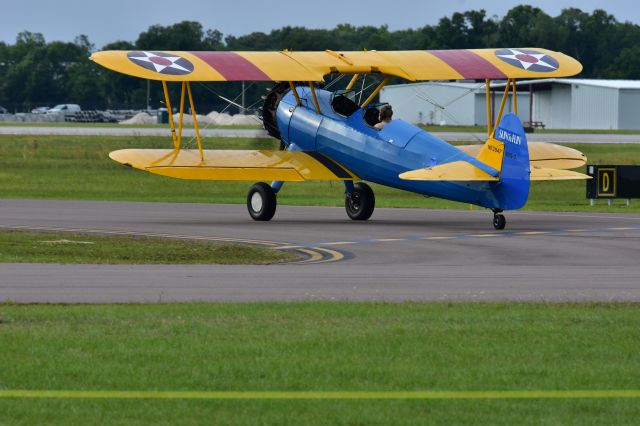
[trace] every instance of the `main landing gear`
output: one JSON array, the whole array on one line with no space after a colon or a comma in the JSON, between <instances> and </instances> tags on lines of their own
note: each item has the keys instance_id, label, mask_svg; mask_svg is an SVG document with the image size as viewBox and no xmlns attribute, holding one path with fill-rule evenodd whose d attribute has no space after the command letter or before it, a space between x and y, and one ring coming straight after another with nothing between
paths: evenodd
<instances>
[{"instance_id":1,"label":"main landing gear","mask_svg":"<svg viewBox=\"0 0 640 426\"><path fill-rule=\"evenodd\" d=\"M501 214L502 210L498 209L493 209L494 214L493 221L493 227L497 230L502 230L504 229L506 225L506 221L505 216Z\"/></svg>"},{"instance_id":2,"label":"main landing gear","mask_svg":"<svg viewBox=\"0 0 640 426\"><path fill-rule=\"evenodd\" d=\"M275 182L271 185L263 182L258 182L249 189L247 196L247 208L250 215L255 221L268 221L272 219L275 214L277 203L277 199L276 195L283 182ZM346 184L347 190L345 194L345 208L348 215L352 220L358 220L363 221L370 218L375 208L375 197L372 189L364 182L353 183Z\"/></svg>"},{"instance_id":3,"label":"main landing gear","mask_svg":"<svg viewBox=\"0 0 640 426\"><path fill-rule=\"evenodd\" d=\"M250 187L247 197L247 206L250 216L257 221L267 221L271 220L275 213L277 204L276 193L271 186L263 182L259 182Z\"/></svg>"},{"instance_id":4,"label":"main landing gear","mask_svg":"<svg viewBox=\"0 0 640 426\"><path fill-rule=\"evenodd\" d=\"M348 215L352 220L366 220L370 218L375 208L375 197L372 189L365 182L359 182L354 184L352 190L345 193L345 208Z\"/></svg>"}]
</instances>

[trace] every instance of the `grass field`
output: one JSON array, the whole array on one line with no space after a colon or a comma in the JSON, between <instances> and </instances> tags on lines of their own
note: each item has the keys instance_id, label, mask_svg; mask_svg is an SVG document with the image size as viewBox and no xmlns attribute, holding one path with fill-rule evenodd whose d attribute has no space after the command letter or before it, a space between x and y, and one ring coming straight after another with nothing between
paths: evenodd
<instances>
[{"instance_id":1,"label":"grass field","mask_svg":"<svg viewBox=\"0 0 640 426\"><path fill-rule=\"evenodd\" d=\"M639 311L634 304L387 304L295 303L285 304L68 305L0 305L0 389L52 390L291 391L535 390L589 390L640 389ZM636 424L640 414L639 399L417 400L277 400L170 400L0 399L0 425L57 424L240 424L371 425L404 424Z\"/></svg>"},{"instance_id":2,"label":"grass field","mask_svg":"<svg viewBox=\"0 0 640 426\"><path fill-rule=\"evenodd\" d=\"M104 236L68 233L57 234L32 232L0 232L0 262L70 263L111 264L267 264L295 260L295 256L290 253L263 248L252 245L202 241L120 236Z\"/></svg>"},{"instance_id":3,"label":"grass field","mask_svg":"<svg viewBox=\"0 0 640 426\"><path fill-rule=\"evenodd\" d=\"M72 136L5 136L0 136L0 194L6 198L33 198L147 201L223 203L246 203L246 192L252 182L183 181L158 176L121 166L107 158L110 151L123 148L168 148L169 142L164 137L133 137L129 138ZM564 182L532 182L531 196L525 208L531 210L633 212L640 212L640 205L633 202L630 208L620 204L611 208L604 205L590 207L585 197L585 181L568 181ZM343 185L339 182L307 182L303 183L287 183L278 196L279 204L343 206ZM470 208L465 204L428 198L415 194L374 185L377 207ZM636 164L640 163L640 144L616 145L577 144L572 146L586 153L591 163L600 164L607 163ZM276 147L277 141L270 139L211 138L204 141L207 148L271 149Z\"/></svg>"}]
</instances>

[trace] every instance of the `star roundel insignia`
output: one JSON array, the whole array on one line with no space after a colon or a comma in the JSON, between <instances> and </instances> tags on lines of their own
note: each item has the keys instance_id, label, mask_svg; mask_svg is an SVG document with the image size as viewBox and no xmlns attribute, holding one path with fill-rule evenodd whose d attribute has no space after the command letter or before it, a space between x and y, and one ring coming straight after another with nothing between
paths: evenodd
<instances>
[{"instance_id":1,"label":"star roundel insignia","mask_svg":"<svg viewBox=\"0 0 640 426\"><path fill-rule=\"evenodd\" d=\"M129 60L138 65L149 70L163 74L174 75L181 75L190 74L194 69L194 65L186 59L176 55L155 51L134 51L127 54Z\"/></svg>"},{"instance_id":2,"label":"star roundel insignia","mask_svg":"<svg viewBox=\"0 0 640 426\"><path fill-rule=\"evenodd\" d=\"M539 72L549 72L557 70L560 67L558 61L552 57L543 53L529 49L500 49L495 52L496 57L509 64L528 71Z\"/></svg>"}]
</instances>

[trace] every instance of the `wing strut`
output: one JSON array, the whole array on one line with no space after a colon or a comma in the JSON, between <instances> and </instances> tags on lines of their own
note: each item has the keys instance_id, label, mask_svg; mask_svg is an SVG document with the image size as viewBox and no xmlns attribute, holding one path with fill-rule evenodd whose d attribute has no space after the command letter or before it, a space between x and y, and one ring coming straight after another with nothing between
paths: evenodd
<instances>
[{"instance_id":1,"label":"wing strut","mask_svg":"<svg viewBox=\"0 0 640 426\"><path fill-rule=\"evenodd\" d=\"M184 100L185 102L185 86L186 86L185 82L182 82L181 87L181 93L179 113L178 135L177 138L178 144L177 148L181 148L181 142L183 126Z\"/></svg>"},{"instance_id":2,"label":"wing strut","mask_svg":"<svg viewBox=\"0 0 640 426\"><path fill-rule=\"evenodd\" d=\"M511 90L511 83L515 80L511 79L508 79L505 88L504 93L502 98L498 115L496 118L495 125L494 123L493 128L491 136L495 133L495 129L497 128L499 123L500 123L506 102L506 101Z\"/></svg>"},{"instance_id":3,"label":"wing strut","mask_svg":"<svg viewBox=\"0 0 640 426\"><path fill-rule=\"evenodd\" d=\"M295 86L293 81L289 81L289 84L292 92L296 100L296 105L298 106L302 105L301 104L300 98L298 94Z\"/></svg>"},{"instance_id":4,"label":"wing strut","mask_svg":"<svg viewBox=\"0 0 640 426\"><path fill-rule=\"evenodd\" d=\"M321 114L320 108L317 96L315 89L314 83L311 81L308 82L312 95L317 113L320 114Z\"/></svg>"},{"instance_id":5,"label":"wing strut","mask_svg":"<svg viewBox=\"0 0 640 426\"><path fill-rule=\"evenodd\" d=\"M513 93L513 106L514 114L517 115L518 115L517 95L517 92L516 79L512 79Z\"/></svg>"},{"instance_id":6,"label":"wing strut","mask_svg":"<svg viewBox=\"0 0 640 426\"><path fill-rule=\"evenodd\" d=\"M197 120L197 114L194 103L190 83L189 81L183 81L181 85L181 93L179 113L178 131L176 131L168 88L167 86L167 82L163 80L162 82L166 105L168 110L168 118L171 130L174 145L174 149L179 150L181 147L183 124L185 98L185 94L188 95L195 131L199 151L201 159L204 161L204 157L201 137Z\"/></svg>"},{"instance_id":7,"label":"wing strut","mask_svg":"<svg viewBox=\"0 0 640 426\"><path fill-rule=\"evenodd\" d=\"M200 154L201 160L204 161L204 157L199 127L197 120L197 115L195 107L193 100L192 91L191 92L190 82L186 82L186 85L191 108L194 125L196 137Z\"/></svg>"},{"instance_id":8,"label":"wing strut","mask_svg":"<svg viewBox=\"0 0 640 426\"><path fill-rule=\"evenodd\" d=\"M501 102L499 111L492 129L491 118L492 113L489 99L490 95L490 80L486 78L486 96L487 118L487 129L489 137L493 137L495 130L499 124L503 114L505 105L509 95L512 91L513 95L513 111L516 116L518 114L516 80L514 77L506 80L507 81Z\"/></svg>"},{"instance_id":9,"label":"wing strut","mask_svg":"<svg viewBox=\"0 0 640 426\"><path fill-rule=\"evenodd\" d=\"M365 108L378 94L385 85L392 79L392 75L387 75L384 79L376 88L369 97L365 100L361 106L361 108Z\"/></svg>"},{"instance_id":10,"label":"wing strut","mask_svg":"<svg viewBox=\"0 0 640 426\"><path fill-rule=\"evenodd\" d=\"M489 138L492 134L492 112L490 100L491 92L491 82L490 78L485 80L486 94L486 101L487 123L487 134Z\"/></svg>"},{"instance_id":11,"label":"wing strut","mask_svg":"<svg viewBox=\"0 0 640 426\"><path fill-rule=\"evenodd\" d=\"M358 80L360 76L361 75L357 73L355 74L354 74L352 78L346 87L345 90L352 90L354 86Z\"/></svg>"},{"instance_id":12,"label":"wing strut","mask_svg":"<svg viewBox=\"0 0 640 426\"><path fill-rule=\"evenodd\" d=\"M165 103L167 107L168 111L169 121L170 126L174 145L174 148L179 148L179 143L177 139L173 117L173 113L172 109L166 81L162 81L163 89L165 97Z\"/></svg>"}]
</instances>

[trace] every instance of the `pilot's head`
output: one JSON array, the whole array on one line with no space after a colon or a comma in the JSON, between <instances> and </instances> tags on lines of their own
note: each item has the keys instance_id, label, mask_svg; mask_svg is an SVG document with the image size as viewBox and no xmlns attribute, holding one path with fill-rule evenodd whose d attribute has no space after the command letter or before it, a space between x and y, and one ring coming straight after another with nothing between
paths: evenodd
<instances>
[{"instance_id":1,"label":"pilot's head","mask_svg":"<svg viewBox=\"0 0 640 426\"><path fill-rule=\"evenodd\" d=\"M379 119L381 121L389 121L392 119L393 111L391 105L387 104L385 104L380 108Z\"/></svg>"}]
</instances>

